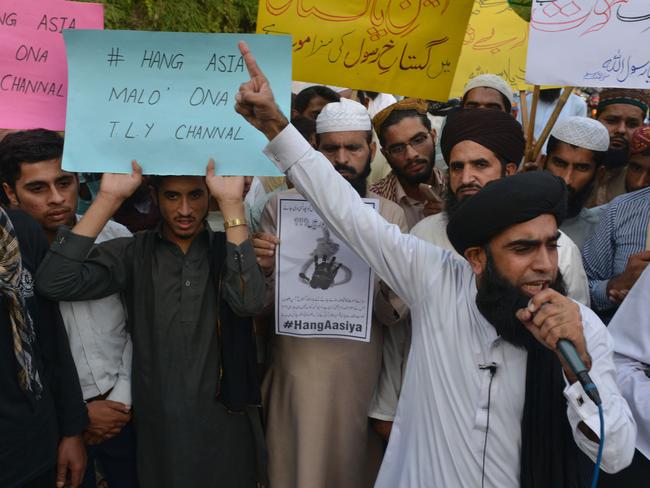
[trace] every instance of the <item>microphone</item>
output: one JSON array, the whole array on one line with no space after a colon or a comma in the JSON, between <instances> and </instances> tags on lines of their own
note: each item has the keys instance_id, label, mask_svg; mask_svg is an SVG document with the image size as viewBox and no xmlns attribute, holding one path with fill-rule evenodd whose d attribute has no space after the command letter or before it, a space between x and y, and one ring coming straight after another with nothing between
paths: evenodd
<instances>
[{"instance_id":1,"label":"microphone","mask_svg":"<svg viewBox=\"0 0 650 488\"><path fill-rule=\"evenodd\" d=\"M588 374L588 370L580 358L573 343L566 339L559 339L557 343L558 351L565 360L571 371L578 379L586 393L596 406L603 404L596 386ZM537 311L532 314L536 315ZM532 302L532 298L529 304Z\"/></svg>"},{"instance_id":2,"label":"microphone","mask_svg":"<svg viewBox=\"0 0 650 488\"><path fill-rule=\"evenodd\" d=\"M559 339L557 345L558 350L568 365L570 370L578 379L584 390L594 403L599 407L602 403L600 396L596 386L593 382L589 375L586 367L580 358L572 342L566 339Z\"/></svg>"},{"instance_id":3,"label":"microphone","mask_svg":"<svg viewBox=\"0 0 650 488\"><path fill-rule=\"evenodd\" d=\"M484 370L489 370L491 375L495 374L497 370L497 365L494 361L490 363L485 364L480 364L478 365L479 369Z\"/></svg>"}]
</instances>

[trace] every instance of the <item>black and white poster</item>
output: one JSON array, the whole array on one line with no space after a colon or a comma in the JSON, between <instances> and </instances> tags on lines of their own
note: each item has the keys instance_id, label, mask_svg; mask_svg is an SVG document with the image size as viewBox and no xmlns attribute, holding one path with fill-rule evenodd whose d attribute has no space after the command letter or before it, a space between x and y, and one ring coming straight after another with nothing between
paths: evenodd
<instances>
[{"instance_id":1,"label":"black and white poster","mask_svg":"<svg viewBox=\"0 0 650 488\"><path fill-rule=\"evenodd\" d=\"M277 222L280 243L276 257L276 334L310 338L339 338L370 342L374 283L374 273L366 263L362 260L328 228L309 202L292 192L279 197ZM378 199L363 199L367 204L377 209Z\"/></svg>"}]
</instances>

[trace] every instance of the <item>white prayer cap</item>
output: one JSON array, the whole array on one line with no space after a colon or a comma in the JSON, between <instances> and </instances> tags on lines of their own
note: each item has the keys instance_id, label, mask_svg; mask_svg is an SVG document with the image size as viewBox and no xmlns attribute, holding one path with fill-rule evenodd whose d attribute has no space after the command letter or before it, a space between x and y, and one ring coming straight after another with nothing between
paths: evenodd
<instances>
[{"instance_id":1,"label":"white prayer cap","mask_svg":"<svg viewBox=\"0 0 650 488\"><path fill-rule=\"evenodd\" d=\"M469 80L464 89L463 98L472 89L480 87L485 87L494 89L498 91L506 97L512 107L514 99L512 90L510 86L505 80L498 76L493 74L482 74Z\"/></svg>"},{"instance_id":2,"label":"white prayer cap","mask_svg":"<svg viewBox=\"0 0 650 488\"><path fill-rule=\"evenodd\" d=\"M574 146L590 150L603 152L608 150L610 142L609 134L607 129L603 124L596 120L586 117L576 116L572 116L558 121L551 132L551 136L561 141Z\"/></svg>"},{"instance_id":3,"label":"white prayer cap","mask_svg":"<svg viewBox=\"0 0 650 488\"><path fill-rule=\"evenodd\" d=\"M371 119L365 107L359 103L349 99L343 98L338 102L334 102L326 104L316 119L316 131L318 134L332 132L355 131L371 131Z\"/></svg>"}]
</instances>

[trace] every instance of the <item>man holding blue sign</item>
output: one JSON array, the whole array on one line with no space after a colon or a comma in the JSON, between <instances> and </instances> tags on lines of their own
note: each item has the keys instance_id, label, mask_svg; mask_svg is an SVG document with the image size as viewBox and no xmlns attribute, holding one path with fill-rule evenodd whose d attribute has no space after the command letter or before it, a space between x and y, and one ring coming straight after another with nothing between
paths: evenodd
<instances>
[{"instance_id":1,"label":"man holding blue sign","mask_svg":"<svg viewBox=\"0 0 650 488\"><path fill-rule=\"evenodd\" d=\"M133 341L133 366L132 386L134 423L138 440L137 455L139 480L143 487L172 488L215 486L251 488L265 482L264 453L256 405L261 401L255 374L255 355L250 317L263 307L264 280L249 239L242 198L244 177L215 176L212 160L205 176L162 176L151 179L163 221L156 229L93 246L96 236L119 207L141 184L142 170L134 161L132 174L104 174L97 197L82 219L71 229L61 229L39 271L37 281L42 293L59 300L90 300L121 292L125 295ZM225 233L212 233L205 224L210 194L216 199L225 219Z\"/></svg>"}]
</instances>

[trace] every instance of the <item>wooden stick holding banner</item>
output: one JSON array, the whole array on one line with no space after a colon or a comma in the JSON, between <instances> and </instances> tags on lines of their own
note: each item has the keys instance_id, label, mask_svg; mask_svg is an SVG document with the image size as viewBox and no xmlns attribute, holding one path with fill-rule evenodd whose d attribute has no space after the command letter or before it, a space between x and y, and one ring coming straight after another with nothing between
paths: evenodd
<instances>
[{"instance_id":1,"label":"wooden stick holding banner","mask_svg":"<svg viewBox=\"0 0 650 488\"><path fill-rule=\"evenodd\" d=\"M526 142L524 156L524 166L527 162L532 161L532 151L534 135L534 131L537 107L539 99L540 91L540 86L535 84L534 88L532 101L526 134Z\"/></svg>"},{"instance_id":2,"label":"wooden stick holding banner","mask_svg":"<svg viewBox=\"0 0 650 488\"><path fill-rule=\"evenodd\" d=\"M555 123L573 91L573 87L565 87L556 105L539 138L536 142L534 146L531 160L534 162L539 155L554 126Z\"/></svg>"},{"instance_id":3,"label":"wooden stick holding banner","mask_svg":"<svg viewBox=\"0 0 650 488\"><path fill-rule=\"evenodd\" d=\"M524 134L526 134L529 121L528 115L527 101L527 97L526 99L527 94L526 90L519 90L520 98L520 110L522 117L521 116L522 122L522 127Z\"/></svg>"}]
</instances>

